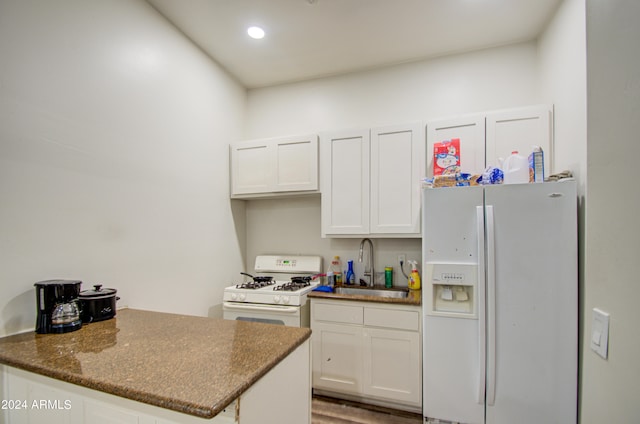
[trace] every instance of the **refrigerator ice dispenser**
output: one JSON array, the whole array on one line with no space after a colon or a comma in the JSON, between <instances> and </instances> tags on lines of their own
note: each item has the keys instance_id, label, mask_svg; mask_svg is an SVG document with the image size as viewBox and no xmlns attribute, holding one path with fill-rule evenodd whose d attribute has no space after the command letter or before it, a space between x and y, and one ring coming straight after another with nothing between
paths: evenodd
<instances>
[{"instance_id":1,"label":"refrigerator ice dispenser","mask_svg":"<svg viewBox=\"0 0 640 424\"><path fill-rule=\"evenodd\" d=\"M426 278L423 283L426 297L426 314L434 316L445 316L459 318L477 319L477 312L476 301L478 280L477 275L477 264L446 263L431 263L426 263Z\"/></svg>"}]
</instances>

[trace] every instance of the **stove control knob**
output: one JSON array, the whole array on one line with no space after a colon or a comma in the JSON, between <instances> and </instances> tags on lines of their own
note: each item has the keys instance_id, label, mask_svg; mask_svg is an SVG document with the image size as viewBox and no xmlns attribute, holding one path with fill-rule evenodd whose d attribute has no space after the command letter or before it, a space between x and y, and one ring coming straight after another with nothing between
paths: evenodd
<instances>
[{"instance_id":1,"label":"stove control knob","mask_svg":"<svg viewBox=\"0 0 640 424\"><path fill-rule=\"evenodd\" d=\"M237 301L237 295L236 293L232 293L231 296L231 300L235 301L236 299Z\"/></svg>"},{"instance_id":2,"label":"stove control knob","mask_svg":"<svg viewBox=\"0 0 640 424\"><path fill-rule=\"evenodd\" d=\"M290 300L290 297L288 296L283 296L282 300L284 304L289 304Z\"/></svg>"},{"instance_id":3,"label":"stove control knob","mask_svg":"<svg viewBox=\"0 0 640 424\"><path fill-rule=\"evenodd\" d=\"M280 303L280 297L279 295L275 295L274 298L274 302L277 303L275 304Z\"/></svg>"},{"instance_id":4,"label":"stove control knob","mask_svg":"<svg viewBox=\"0 0 640 424\"><path fill-rule=\"evenodd\" d=\"M240 294L239 295L239 299L240 301L244 301L246 299L246 295L242 293Z\"/></svg>"}]
</instances>

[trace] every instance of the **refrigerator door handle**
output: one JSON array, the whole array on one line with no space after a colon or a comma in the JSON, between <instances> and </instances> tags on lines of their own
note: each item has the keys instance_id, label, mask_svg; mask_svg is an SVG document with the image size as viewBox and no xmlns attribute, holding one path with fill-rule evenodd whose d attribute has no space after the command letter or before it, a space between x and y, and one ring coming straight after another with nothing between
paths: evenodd
<instances>
[{"instance_id":1,"label":"refrigerator door handle","mask_svg":"<svg viewBox=\"0 0 640 424\"><path fill-rule=\"evenodd\" d=\"M479 350L479 366L478 393L477 403L484 404L485 400L486 366L486 331L485 322L486 314L485 303L486 299L485 288L485 231L484 210L484 206L477 206L476 210L478 265L477 297L478 319L478 332L479 338L478 342Z\"/></svg>"},{"instance_id":2,"label":"refrigerator door handle","mask_svg":"<svg viewBox=\"0 0 640 424\"><path fill-rule=\"evenodd\" d=\"M494 214L493 206L487 204L486 209L486 223L487 229L486 233L487 243L486 253L487 279L486 308L487 328L487 388L487 405L493 406L495 402L496 376L496 290L495 253L495 237Z\"/></svg>"}]
</instances>

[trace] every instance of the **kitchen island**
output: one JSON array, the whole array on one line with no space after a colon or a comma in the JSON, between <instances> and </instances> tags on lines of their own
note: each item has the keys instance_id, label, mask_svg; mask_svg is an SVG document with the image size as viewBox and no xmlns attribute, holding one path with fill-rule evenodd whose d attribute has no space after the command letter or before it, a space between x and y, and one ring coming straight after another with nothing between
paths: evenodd
<instances>
[{"instance_id":1,"label":"kitchen island","mask_svg":"<svg viewBox=\"0 0 640 424\"><path fill-rule=\"evenodd\" d=\"M0 338L0 361L4 383L3 402L13 401L1 412L7 422L27 422L27 415L38 415L44 418L62 415L61 422L81 422L93 417L110 416L109 407L144 422L201 422L214 418L213 422L237 422L242 418L242 424L282 422L292 418L297 422L309 422L311 401L310 376L309 329L144 311L131 309L118 310L116 318L83 326L80 330L64 334L36 334L32 332ZM296 418L282 415L281 409L290 409ZM289 404L291 396L297 404L293 409ZM43 402L46 410L38 408L37 402Z\"/></svg>"}]
</instances>

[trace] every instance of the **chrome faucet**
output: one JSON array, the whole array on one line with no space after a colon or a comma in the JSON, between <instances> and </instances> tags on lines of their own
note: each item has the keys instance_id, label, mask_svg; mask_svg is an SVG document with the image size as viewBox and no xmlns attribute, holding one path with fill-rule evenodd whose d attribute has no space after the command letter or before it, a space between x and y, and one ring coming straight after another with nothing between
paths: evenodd
<instances>
[{"instance_id":1,"label":"chrome faucet","mask_svg":"<svg viewBox=\"0 0 640 424\"><path fill-rule=\"evenodd\" d=\"M359 264L363 262L363 254L364 246L365 242L368 242L370 247L369 249L368 266L365 263L364 274L365 277L369 277L369 281L368 285L373 288L375 279L374 265L373 246L372 241L368 238L364 238L360 243L358 260Z\"/></svg>"}]
</instances>

